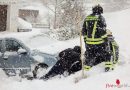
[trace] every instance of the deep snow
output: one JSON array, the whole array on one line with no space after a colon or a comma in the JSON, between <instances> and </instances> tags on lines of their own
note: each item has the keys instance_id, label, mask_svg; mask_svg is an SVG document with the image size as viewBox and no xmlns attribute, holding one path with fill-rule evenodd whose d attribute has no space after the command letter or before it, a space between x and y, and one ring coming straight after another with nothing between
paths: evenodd
<instances>
[{"instance_id":1,"label":"deep snow","mask_svg":"<svg viewBox=\"0 0 130 90\"><path fill-rule=\"evenodd\" d=\"M74 75L72 75L68 77L54 78L51 80L46 81L38 80L31 81L23 80L21 82L19 78L8 78L3 75L2 71L1 70L0 77L0 90L110 90L130 90L130 87L125 87L125 86L120 88L114 87L106 87L106 85L111 84L116 85L116 79L119 79L121 83L120 85L128 84L126 85L130 86L130 52L129 54L130 47L130 43L128 39L130 38L129 32L130 24L129 26L130 18L130 9L126 10L125 10L118 12L112 13L108 13L104 15L106 18L106 22L108 23L108 27L113 33L120 47L120 61L118 65L114 71L103 73L103 63L99 65L92 68L89 72L84 72L89 76L88 78L83 80L76 84L73 83L73 81L74 77L78 76L82 73L80 72L79 72ZM59 52L59 51L69 47L73 47L75 45L79 45L79 38L76 39L67 41L55 41L47 45L43 43L40 43L44 45L40 46L36 45L40 50L45 51L49 53L54 53ZM0 37L4 37L7 36L9 37L13 35L14 37L18 38L27 43L28 40L32 37L39 34L41 32L35 31L31 31L33 32L19 33L20 34L14 33L9 34L11 33L0 34ZM24 34L24 38L23 36Z\"/></svg>"}]
</instances>

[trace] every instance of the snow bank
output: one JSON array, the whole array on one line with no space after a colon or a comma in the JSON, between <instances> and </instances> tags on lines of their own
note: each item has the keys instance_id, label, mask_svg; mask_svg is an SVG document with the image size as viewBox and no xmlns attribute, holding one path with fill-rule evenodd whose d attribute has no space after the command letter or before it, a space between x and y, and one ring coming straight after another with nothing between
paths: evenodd
<instances>
[{"instance_id":1,"label":"snow bank","mask_svg":"<svg viewBox=\"0 0 130 90\"><path fill-rule=\"evenodd\" d=\"M53 78L53 80L44 81L40 80L36 80L32 81L22 80L21 82L15 81L17 80L11 81L14 79L12 78L8 79L5 79L3 83L1 84L2 86L1 85L1 90L24 90L22 89L27 90L82 90L80 89L85 90L110 90L108 89L113 90L129 90L130 88L130 87L119 87L121 88L116 87L110 88L112 87L108 88L107 85L107 84L111 84L116 85L116 79L119 79L121 83L122 84L126 84L130 85L130 77L129 79L130 73L129 73L125 71L129 71L130 66L128 65L124 66L126 67L118 66L119 67L115 69L117 70L111 72L105 73L102 72L102 67L98 66L94 67L91 71L86 74L91 75L87 77L89 78L83 80L76 84L74 84L73 80L75 79L73 78L79 76L81 72L78 72L77 74L70 76L66 78L64 77L59 78L61 79L55 78ZM94 72L94 70L98 70L96 68L100 69L99 70ZM13 79L11 80L9 79Z\"/></svg>"}]
</instances>

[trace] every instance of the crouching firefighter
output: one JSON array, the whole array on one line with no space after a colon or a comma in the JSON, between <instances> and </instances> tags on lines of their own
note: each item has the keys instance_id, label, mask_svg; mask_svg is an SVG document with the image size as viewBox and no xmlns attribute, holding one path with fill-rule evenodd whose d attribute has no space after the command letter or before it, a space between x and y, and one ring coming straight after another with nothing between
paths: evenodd
<instances>
[{"instance_id":1,"label":"crouching firefighter","mask_svg":"<svg viewBox=\"0 0 130 90\"><path fill-rule=\"evenodd\" d=\"M108 50L107 49L109 46L108 40L106 27L106 23L104 18L101 14L103 13L103 9L100 5L96 5L92 10L92 14L89 15L85 18L82 30L82 33L84 37L85 47L86 47L85 58L86 58L85 60L85 64L84 69L87 70L88 70L93 66L104 61L105 63L105 71L108 71L113 68L113 62L111 60L111 52Z\"/></svg>"},{"instance_id":2,"label":"crouching firefighter","mask_svg":"<svg viewBox=\"0 0 130 90\"><path fill-rule=\"evenodd\" d=\"M69 48L64 50L59 53L59 59L56 63L50 70L49 72L39 79L47 80L58 75L60 75L67 76L72 74L80 70L81 70L82 67L81 64L80 56L81 52L81 48L79 46L75 46L72 50L72 48Z\"/></svg>"},{"instance_id":3,"label":"crouching firefighter","mask_svg":"<svg viewBox=\"0 0 130 90\"><path fill-rule=\"evenodd\" d=\"M105 64L106 68L107 66L106 71L110 69L114 69L115 65L116 64L117 64L119 57L119 47L115 40L114 39L114 38L111 31L109 30L107 30L107 34L108 46L107 50L110 52L111 56L111 61L110 62L106 62ZM112 64L114 66L111 66L111 62Z\"/></svg>"}]
</instances>

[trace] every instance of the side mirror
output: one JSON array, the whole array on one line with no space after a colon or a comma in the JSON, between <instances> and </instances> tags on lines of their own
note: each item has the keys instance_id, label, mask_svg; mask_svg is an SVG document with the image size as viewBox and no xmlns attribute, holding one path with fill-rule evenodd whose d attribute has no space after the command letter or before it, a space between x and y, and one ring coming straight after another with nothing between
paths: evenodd
<instances>
[{"instance_id":1,"label":"side mirror","mask_svg":"<svg viewBox=\"0 0 130 90\"><path fill-rule=\"evenodd\" d=\"M18 52L18 54L27 54L27 50L23 49L19 49Z\"/></svg>"}]
</instances>

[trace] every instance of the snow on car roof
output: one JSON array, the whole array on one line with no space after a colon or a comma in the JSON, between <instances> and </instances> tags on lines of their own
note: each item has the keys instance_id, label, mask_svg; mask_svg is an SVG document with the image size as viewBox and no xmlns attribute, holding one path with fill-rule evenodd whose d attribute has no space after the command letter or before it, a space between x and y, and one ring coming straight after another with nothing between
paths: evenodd
<instances>
[{"instance_id":1,"label":"snow on car roof","mask_svg":"<svg viewBox=\"0 0 130 90\"><path fill-rule=\"evenodd\" d=\"M42 52L50 54L55 54L65 49L69 48L73 48L75 46L80 44L79 40L78 38L70 40L64 41L59 41L52 38L46 35L40 33L42 32L35 30L34 30L30 32L18 32L8 33L0 34L0 38L15 38L22 41L24 44L32 50L36 49Z\"/></svg>"}]
</instances>

